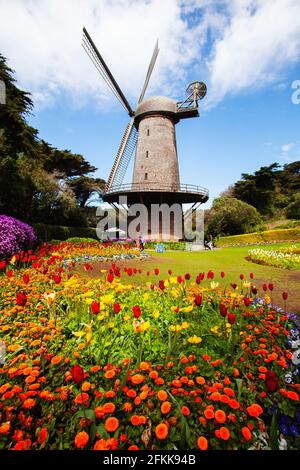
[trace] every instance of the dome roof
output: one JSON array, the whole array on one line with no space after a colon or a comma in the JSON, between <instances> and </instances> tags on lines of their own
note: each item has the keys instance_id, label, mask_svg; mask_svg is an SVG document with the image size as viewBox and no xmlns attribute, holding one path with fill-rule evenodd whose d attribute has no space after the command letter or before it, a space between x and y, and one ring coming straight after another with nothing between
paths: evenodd
<instances>
[{"instance_id":1,"label":"dome roof","mask_svg":"<svg viewBox=\"0 0 300 470\"><path fill-rule=\"evenodd\" d=\"M155 96L147 99L141 102L138 106L136 110L135 117L140 116L146 113L161 112L165 114L176 114L177 110L177 106L175 101L167 97L161 96Z\"/></svg>"}]
</instances>

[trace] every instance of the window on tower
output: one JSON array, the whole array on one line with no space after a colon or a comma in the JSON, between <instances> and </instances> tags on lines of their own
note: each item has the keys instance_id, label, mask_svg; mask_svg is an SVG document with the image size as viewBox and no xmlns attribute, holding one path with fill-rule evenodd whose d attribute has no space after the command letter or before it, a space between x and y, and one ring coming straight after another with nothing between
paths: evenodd
<instances>
[{"instance_id":1,"label":"window on tower","mask_svg":"<svg viewBox=\"0 0 300 470\"><path fill-rule=\"evenodd\" d=\"M147 129L147 136L151 135L150 134L150 129Z\"/></svg>"},{"instance_id":2,"label":"window on tower","mask_svg":"<svg viewBox=\"0 0 300 470\"><path fill-rule=\"evenodd\" d=\"M146 151L146 158L150 157L149 156L149 151Z\"/></svg>"},{"instance_id":3,"label":"window on tower","mask_svg":"<svg viewBox=\"0 0 300 470\"><path fill-rule=\"evenodd\" d=\"M145 173L145 178L143 179L148 180L148 173Z\"/></svg>"}]
</instances>

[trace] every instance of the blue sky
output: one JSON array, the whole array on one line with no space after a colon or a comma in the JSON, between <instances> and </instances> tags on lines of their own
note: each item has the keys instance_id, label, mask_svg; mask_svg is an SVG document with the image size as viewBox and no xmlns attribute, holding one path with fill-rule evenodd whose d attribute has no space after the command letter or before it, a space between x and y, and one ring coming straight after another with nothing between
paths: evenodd
<instances>
[{"instance_id":1,"label":"blue sky","mask_svg":"<svg viewBox=\"0 0 300 470\"><path fill-rule=\"evenodd\" d=\"M208 87L207 97L200 103L201 118L184 120L176 126L181 182L208 187L212 199L238 179L243 172L252 172L275 161L283 164L300 159L300 106L292 103L292 83L300 78L300 2L296 0L179 0L165 0L163 4L157 0L86 1L72 0L73 16L66 21L63 17L70 5L70 0L48 2L43 0L4 2L0 0L0 7L7 17L7 23L18 17L20 34L11 27L0 38L0 49L15 70L19 85L32 93L36 106L33 115L29 117L30 123L39 130L40 136L58 148L66 148L81 154L98 168L97 176L107 178L118 146L128 120L126 113L106 88L81 47L81 29L84 22L133 107L139 94L156 37L160 37L160 54L147 96L161 94L177 99L184 98L186 85L195 79L204 80ZM132 42L132 27L140 36L140 43ZM274 20L269 22L271 12Z\"/></svg>"}]
</instances>

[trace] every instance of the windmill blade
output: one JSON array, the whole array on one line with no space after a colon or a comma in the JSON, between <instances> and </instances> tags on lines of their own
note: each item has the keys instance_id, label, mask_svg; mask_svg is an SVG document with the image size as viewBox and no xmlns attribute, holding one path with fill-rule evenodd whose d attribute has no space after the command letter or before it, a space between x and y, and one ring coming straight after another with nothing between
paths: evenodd
<instances>
[{"instance_id":1,"label":"windmill blade","mask_svg":"<svg viewBox=\"0 0 300 470\"><path fill-rule=\"evenodd\" d=\"M111 90L126 110L131 117L135 114L131 107L124 95L118 84L114 78L112 74L89 34L85 27L83 27L83 36L82 43L83 47L95 66L98 71Z\"/></svg>"},{"instance_id":2,"label":"windmill blade","mask_svg":"<svg viewBox=\"0 0 300 470\"><path fill-rule=\"evenodd\" d=\"M106 185L105 192L109 192L109 191L113 186L117 186L122 184L124 178L131 158L134 152L136 146L137 140L137 131L134 125L134 119L133 117L127 126L125 131L119 148L112 167L111 172Z\"/></svg>"},{"instance_id":3,"label":"windmill blade","mask_svg":"<svg viewBox=\"0 0 300 470\"><path fill-rule=\"evenodd\" d=\"M155 65L158 54L159 52L158 41L157 39L155 46L152 56L149 66L146 76L144 84L140 97L139 96L138 104L143 100L145 95L146 91L152 72Z\"/></svg>"}]
</instances>

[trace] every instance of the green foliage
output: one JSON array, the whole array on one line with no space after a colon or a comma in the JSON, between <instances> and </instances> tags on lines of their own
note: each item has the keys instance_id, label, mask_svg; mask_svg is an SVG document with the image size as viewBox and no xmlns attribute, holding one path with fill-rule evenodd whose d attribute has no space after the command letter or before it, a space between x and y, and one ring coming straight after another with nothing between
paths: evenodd
<instances>
[{"instance_id":1,"label":"green foliage","mask_svg":"<svg viewBox=\"0 0 300 470\"><path fill-rule=\"evenodd\" d=\"M286 211L286 216L291 219L300 219L300 194L299 192L295 198L294 202L293 202L287 206Z\"/></svg>"},{"instance_id":2,"label":"green foliage","mask_svg":"<svg viewBox=\"0 0 300 470\"><path fill-rule=\"evenodd\" d=\"M92 241L98 240L96 232L96 229L87 227L69 227L65 226L49 225L41 223L35 223L33 225L39 240L42 242L49 241L53 240L53 239L62 241L69 239L73 237L84 239L92 239Z\"/></svg>"},{"instance_id":3,"label":"green foliage","mask_svg":"<svg viewBox=\"0 0 300 470\"><path fill-rule=\"evenodd\" d=\"M95 243L96 240L94 238L76 237L71 237L66 240L66 241L70 243L76 244L87 243Z\"/></svg>"},{"instance_id":4,"label":"green foliage","mask_svg":"<svg viewBox=\"0 0 300 470\"><path fill-rule=\"evenodd\" d=\"M261 217L256 209L252 206L235 198L225 196L215 199L210 215L210 219L208 223L207 232L214 236L221 235L230 235L246 233L255 229L262 221Z\"/></svg>"},{"instance_id":5,"label":"green foliage","mask_svg":"<svg viewBox=\"0 0 300 470\"><path fill-rule=\"evenodd\" d=\"M298 199L297 194L300 190L300 161L296 161L285 165L281 168L278 163L274 163L269 166L262 167L252 175L250 174L242 174L242 179L235 183L233 193L234 197L254 206L260 213L266 216L271 216L279 213ZM293 216L291 218L299 218L299 216Z\"/></svg>"},{"instance_id":6,"label":"green foliage","mask_svg":"<svg viewBox=\"0 0 300 470\"><path fill-rule=\"evenodd\" d=\"M29 94L21 90L16 86L12 71L7 65L4 57L0 55L0 79L4 81L6 86L6 105L0 105L0 212L28 221L43 222L50 222L60 225L80 226L88 224L87 215L83 208L94 194L99 198L104 185L104 180L87 176L97 169L90 165L82 155L72 153L68 150L58 150L39 138L37 130L28 125L25 118L32 110L33 104Z\"/></svg>"},{"instance_id":7,"label":"green foliage","mask_svg":"<svg viewBox=\"0 0 300 470\"><path fill-rule=\"evenodd\" d=\"M296 229L290 229L272 230L259 232L255 232L246 234L238 235L233 236L221 237L217 239L216 244L219 247L246 245L250 245L268 243L274 243L288 241L300 241L300 229L294 228Z\"/></svg>"}]
</instances>

